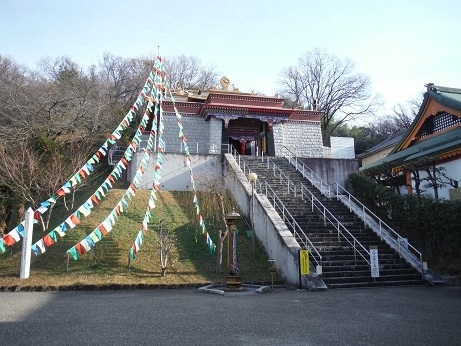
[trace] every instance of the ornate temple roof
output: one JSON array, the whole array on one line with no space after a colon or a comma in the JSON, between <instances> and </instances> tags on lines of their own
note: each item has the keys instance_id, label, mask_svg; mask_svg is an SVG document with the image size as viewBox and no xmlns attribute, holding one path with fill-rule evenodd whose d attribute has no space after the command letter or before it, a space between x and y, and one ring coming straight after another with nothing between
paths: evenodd
<instances>
[{"instance_id":1,"label":"ornate temple roof","mask_svg":"<svg viewBox=\"0 0 461 346\"><path fill-rule=\"evenodd\" d=\"M269 117L276 121L284 120L311 121L319 122L323 112L316 110L307 110L287 108L284 107L284 100L278 96L271 97L255 94L257 93L244 93L237 88L230 84L230 80L225 76L221 78L221 89L213 88L206 90L188 90L178 89L172 92L175 102L179 111L198 114L202 116L207 120L211 116L225 117L227 116L236 117L259 118L266 121ZM173 106L168 103L168 97L164 104L168 111Z\"/></svg>"},{"instance_id":2,"label":"ornate temple roof","mask_svg":"<svg viewBox=\"0 0 461 346\"><path fill-rule=\"evenodd\" d=\"M461 89L442 87L429 83L418 113L411 125L391 152L385 157L359 169L365 170L385 164L390 164L394 169L398 169L399 166L403 166L424 157L437 157L438 160L450 160L461 157Z\"/></svg>"}]
</instances>

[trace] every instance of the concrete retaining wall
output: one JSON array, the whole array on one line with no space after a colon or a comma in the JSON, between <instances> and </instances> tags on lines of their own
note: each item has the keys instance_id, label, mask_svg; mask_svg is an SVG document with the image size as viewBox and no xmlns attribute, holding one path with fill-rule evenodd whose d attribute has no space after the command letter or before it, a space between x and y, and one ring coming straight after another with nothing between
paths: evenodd
<instances>
[{"instance_id":1,"label":"concrete retaining wall","mask_svg":"<svg viewBox=\"0 0 461 346\"><path fill-rule=\"evenodd\" d=\"M165 153L163 156L162 174L160 182L161 189L167 191L188 191L192 190L190 171L186 163L186 158L185 154L175 153ZM209 177L222 177L222 155L209 155L191 154L190 157L192 161L191 164L197 191L200 187L200 180ZM144 175L143 175L137 189L152 189L155 164L157 159L157 154L153 153L150 159ZM126 179L130 182L136 173L136 170L141 161L143 156L143 152L137 152L133 157Z\"/></svg>"},{"instance_id":2,"label":"concrete retaining wall","mask_svg":"<svg viewBox=\"0 0 461 346\"><path fill-rule=\"evenodd\" d=\"M268 200L266 196L256 191L254 204L255 232L257 238L270 259L275 260L275 265L279 274L286 283L293 286L299 286L299 267L298 252L300 247L283 221ZM226 187L231 191L241 214L250 220L251 186L247 178L230 154L220 155L207 155L191 154L193 172L196 189L200 188L199 181L204 178L214 176L219 178L224 177ZM192 189L189 169L185 162L186 158L185 154L165 153L162 172L161 189L169 191L186 191ZM349 173L358 171L358 160L322 159L302 159L305 164L311 168L327 182L338 182L344 186ZM157 155L154 152L138 187L140 189L152 189L153 175ZM142 158L143 153L138 151L133 157L131 165L127 173L127 180L131 181ZM313 281L307 282L303 280L302 285L310 288ZM320 287L322 283L315 282L314 286ZM316 280L315 275L308 280Z\"/></svg>"},{"instance_id":3,"label":"concrete retaining wall","mask_svg":"<svg viewBox=\"0 0 461 346\"><path fill-rule=\"evenodd\" d=\"M305 165L311 169L324 180L327 184L337 183L347 189L346 183L347 185L348 175L351 173L355 173L359 171L359 160L355 159L347 159L305 158L298 158L298 160L302 161Z\"/></svg>"},{"instance_id":4,"label":"concrete retaining wall","mask_svg":"<svg viewBox=\"0 0 461 346\"><path fill-rule=\"evenodd\" d=\"M298 251L300 247L283 221L267 199L266 195L256 193L254 202L255 232L257 238L265 250L269 258L275 260L275 265L279 274L287 284L295 286L299 285L299 270ZM226 154L226 159L224 167L225 183L227 188L232 191L233 196L237 203L241 213L250 220L251 186L247 178L241 170L238 165L230 154Z\"/></svg>"}]
</instances>

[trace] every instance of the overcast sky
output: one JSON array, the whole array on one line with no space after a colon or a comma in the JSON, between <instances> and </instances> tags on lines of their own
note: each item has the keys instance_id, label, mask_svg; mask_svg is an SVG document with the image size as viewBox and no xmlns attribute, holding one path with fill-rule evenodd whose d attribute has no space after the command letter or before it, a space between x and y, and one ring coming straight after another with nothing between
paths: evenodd
<instances>
[{"instance_id":1,"label":"overcast sky","mask_svg":"<svg viewBox=\"0 0 461 346\"><path fill-rule=\"evenodd\" d=\"M277 92L277 80L282 69L295 63L303 53L317 47L341 58L349 58L355 63L356 71L370 76L374 93L381 94L388 110L398 102L405 103L423 92L425 83L461 88L461 46L459 36L461 32L461 0L434 1L430 0L328 0L319 1L299 0L208 0L159 0L153 1L128 0L0 0L0 54L33 68L40 58L67 56L82 67L97 64L105 52L124 57L153 57L160 46L160 54L166 58L183 54L199 58L204 65L214 65L220 75L226 75L236 87L245 92L255 90L271 96Z\"/></svg>"}]
</instances>

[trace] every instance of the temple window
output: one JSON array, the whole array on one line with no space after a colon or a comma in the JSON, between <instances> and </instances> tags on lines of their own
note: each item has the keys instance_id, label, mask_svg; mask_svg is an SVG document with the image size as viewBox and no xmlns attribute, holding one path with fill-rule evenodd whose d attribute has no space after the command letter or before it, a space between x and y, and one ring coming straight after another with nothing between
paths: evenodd
<instances>
[{"instance_id":1,"label":"temple window","mask_svg":"<svg viewBox=\"0 0 461 346\"><path fill-rule=\"evenodd\" d=\"M437 114L432 116L428 117L421 129L419 134L421 138L425 137L444 130L451 127L461 123L461 118L446 112L438 112Z\"/></svg>"}]
</instances>

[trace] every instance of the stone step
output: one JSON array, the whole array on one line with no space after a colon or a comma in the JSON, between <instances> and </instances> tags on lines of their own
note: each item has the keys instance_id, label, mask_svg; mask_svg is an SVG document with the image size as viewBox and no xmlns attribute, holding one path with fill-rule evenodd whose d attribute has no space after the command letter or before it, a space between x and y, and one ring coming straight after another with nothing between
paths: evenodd
<instances>
[{"instance_id":1,"label":"stone step","mask_svg":"<svg viewBox=\"0 0 461 346\"><path fill-rule=\"evenodd\" d=\"M422 281L421 275L414 274L410 275L406 274L390 274L382 275L380 271L379 275L381 276L375 278L371 277L371 272L363 275L352 276L330 277L323 277L324 282L325 282L329 288L329 284L348 283L357 283L381 281L391 281L398 282L411 280L412 281Z\"/></svg>"},{"instance_id":2,"label":"stone step","mask_svg":"<svg viewBox=\"0 0 461 346\"><path fill-rule=\"evenodd\" d=\"M258 181L267 181L295 220L304 231L323 258L324 278L326 285L331 288L368 287L388 285L419 285L424 284L420 274L413 268L361 221L359 217L353 213L339 200L324 196L284 158L271 158L281 170L285 176L298 186L297 192L301 183L319 201L323 204L322 209L326 208L334 217L332 221L339 222L367 249L371 246L378 246L380 271L381 277L375 279L371 278L369 265L359 254L354 252L353 246L341 236L338 241L338 231L328 220L325 224L323 213L315 208L312 210L311 201L294 195L292 190L288 191L288 183L280 181L278 176L274 177L273 170L267 168L267 162L261 162L261 158L248 157L247 163L251 170L258 174ZM353 243L353 238L344 231L344 235Z\"/></svg>"},{"instance_id":3,"label":"stone step","mask_svg":"<svg viewBox=\"0 0 461 346\"><path fill-rule=\"evenodd\" d=\"M329 289L341 289L362 288L378 287L399 286L418 286L427 285L427 282L421 279L417 280L402 280L394 281L388 279L384 280L378 280L362 282L355 282L349 283L345 282L337 283L326 283Z\"/></svg>"},{"instance_id":4,"label":"stone step","mask_svg":"<svg viewBox=\"0 0 461 346\"><path fill-rule=\"evenodd\" d=\"M371 277L371 272L370 268L360 269L362 268L355 268L351 267L347 269L343 270L333 271L327 267L323 267L322 279L328 279L358 277ZM406 277L414 279L420 279L422 274L417 274L410 268L403 268L381 269L380 267L379 273L380 277L395 276Z\"/></svg>"},{"instance_id":5,"label":"stone step","mask_svg":"<svg viewBox=\"0 0 461 346\"><path fill-rule=\"evenodd\" d=\"M343 268L343 270L347 270L348 267L355 267L362 266L369 267L369 259L365 256L367 258L368 262L358 254L355 256L350 256L349 258L343 257L333 258L327 259L322 255L322 266L330 268ZM404 268L413 269L411 265L401 259L397 258L379 258L379 266L385 269L397 268Z\"/></svg>"},{"instance_id":6,"label":"stone step","mask_svg":"<svg viewBox=\"0 0 461 346\"><path fill-rule=\"evenodd\" d=\"M342 246L317 244L318 246L314 243L313 244L322 256L322 257L340 255L350 254L354 254L354 250L353 247L348 244ZM378 248L379 257L381 255L393 255L398 256L393 249L388 248L390 249L383 248L380 252Z\"/></svg>"}]
</instances>

